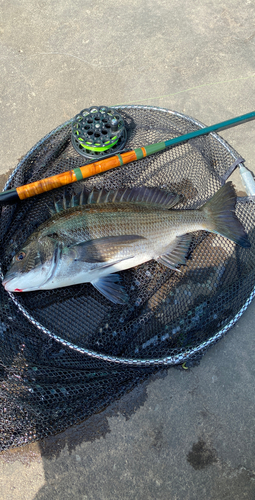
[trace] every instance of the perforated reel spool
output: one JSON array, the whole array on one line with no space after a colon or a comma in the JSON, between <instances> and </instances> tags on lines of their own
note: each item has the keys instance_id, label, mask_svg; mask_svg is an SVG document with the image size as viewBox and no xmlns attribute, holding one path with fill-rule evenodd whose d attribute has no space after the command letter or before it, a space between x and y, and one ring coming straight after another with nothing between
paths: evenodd
<instances>
[{"instance_id":1,"label":"perforated reel spool","mask_svg":"<svg viewBox=\"0 0 255 500\"><path fill-rule=\"evenodd\" d=\"M72 143L76 151L83 156L90 159L99 159L115 153L123 149L127 139L127 134L124 121L121 115L114 109L104 106L97 107L96 106L82 110L74 119L72 125Z\"/></svg>"}]
</instances>

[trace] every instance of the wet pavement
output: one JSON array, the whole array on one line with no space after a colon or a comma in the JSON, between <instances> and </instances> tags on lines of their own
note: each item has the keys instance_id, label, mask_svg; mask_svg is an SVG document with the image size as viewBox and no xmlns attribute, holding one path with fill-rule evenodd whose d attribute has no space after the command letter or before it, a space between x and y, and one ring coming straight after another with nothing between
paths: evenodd
<instances>
[{"instance_id":1,"label":"wet pavement","mask_svg":"<svg viewBox=\"0 0 255 500\"><path fill-rule=\"evenodd\" d=\"M43 136L84 108L92 105L147 104L173 109L194 117L208 125L255 110L255 30L254 25L255 7L253 2L234 0L218 3L181 0L121 2L55 1L14 0L1 3L0 51L1 77L1 114L0 171L2 184L22 156ZM255 303L253 302L234 328L203 357L199 365L188 370L168 369L141 385L99 414L57 436L0 455L0 497L5 500L30 499L124 500L128 499L211 500L255 499L254 405L255 353L254 326ZM254 155L255 121L220 133L246 160L246 166L255 172ZM239 192L244 190L237 171L233 178Z\"/></svg>"}]
</instances>

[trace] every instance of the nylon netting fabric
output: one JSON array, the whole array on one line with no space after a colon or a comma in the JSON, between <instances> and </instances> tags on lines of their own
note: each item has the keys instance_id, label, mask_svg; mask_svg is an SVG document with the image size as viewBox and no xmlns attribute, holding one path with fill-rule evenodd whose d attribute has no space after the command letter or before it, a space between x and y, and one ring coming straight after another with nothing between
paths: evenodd
<instances>
[{"instance_id":1,"label":"nylon netting fabric","mask_svg":"<svg viewBox=\"0 0 255 500\"><path fill-rule=\"evenodd\" d=\"M18 445L59 432L97 412L163 366L174 365L198 357L225 333L243 312L253 297L255 268L254 251L255 240L254 233L255 214L253 201L243 198L237 200L236 213L249 235L251 249L244 249L220 236L202 232L195 233L187 263L178 274L153 261L123 272L123 281L130 298L126 307L112 304L89 283L48 291L9 294L0 286L0 398L1 406L0 429L0 449ZM179 194L182 198L177 208L198 209L224 184L224 176L239 155L215 133L189 141L147 158L75 184L66 188L67 196L79 191L84 183L88 192L94 188L114 189L137 186L160 187ZM23 158L8 183L8 189L84 165L87 161L71 147L71 121L49 134ZM167 110L138 106L117 108L125 120L128 134L126 149L132 149L148 144L161 141L196 130L200 125L195 120ZM0 221L0 260L3 275L7 269L13 256L31 233L50 216L48 207L52 205L52 192L11 206L3 206ZM61 200L64 189L55 190L55 198Z\"/></svg>"}]
</instances>

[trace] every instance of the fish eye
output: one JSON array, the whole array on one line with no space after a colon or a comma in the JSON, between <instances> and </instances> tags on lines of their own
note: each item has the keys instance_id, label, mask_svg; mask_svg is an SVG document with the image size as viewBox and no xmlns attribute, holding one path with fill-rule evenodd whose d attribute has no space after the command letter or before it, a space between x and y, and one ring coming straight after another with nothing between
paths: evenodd
<instances>
[{"instance_id":1,"label":"fish eye","mask_svg":"<svg viewBox=\"0 0 255 500\"><path fill-rule=\"evenodd\" d=\"M15 258L16 258L17 261L19 261L23 260L26 255L24 251L22 251L18 253Z\"/></svg>"}]
</instances>

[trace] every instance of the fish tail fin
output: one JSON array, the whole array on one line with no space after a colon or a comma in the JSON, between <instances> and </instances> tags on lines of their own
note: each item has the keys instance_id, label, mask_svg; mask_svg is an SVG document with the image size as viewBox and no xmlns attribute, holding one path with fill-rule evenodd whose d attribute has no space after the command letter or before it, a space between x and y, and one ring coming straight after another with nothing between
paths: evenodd
<instances>
[{"instance_id":1,"label":"fish tail fin","mask_svg":"<svg viewBox=\"0 0 255 500\"><path fill-rule=\"evenodd\" d=\"M235 214L236 193L232 182L228 182L218 190L211 200L208 201L200 210L204 212L207 220L207 226L209 230L228 238L246 249L251 246L246 233L242 225Z\"/></svg>"}]
</instances>

